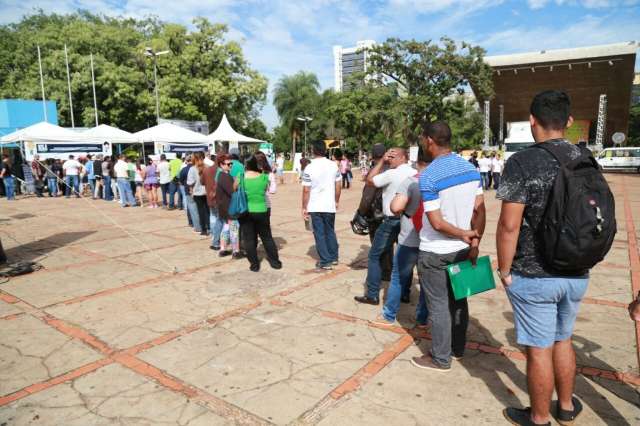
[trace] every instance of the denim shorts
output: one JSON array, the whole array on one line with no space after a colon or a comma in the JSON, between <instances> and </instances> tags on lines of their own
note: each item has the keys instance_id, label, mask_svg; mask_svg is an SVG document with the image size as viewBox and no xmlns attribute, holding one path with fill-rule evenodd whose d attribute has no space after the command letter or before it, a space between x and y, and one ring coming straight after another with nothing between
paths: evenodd
<instances>
[{"instance_id":1,"label":"denim shorts","mask_svg":"<svg viewBox=\"0 0 640 426\"><path fill-rule=\"evenodd\" d=\"M556 342L571 338L580 303L586 291L588 283L588 276L578 277L563 277L537 278L527 277L513 273L512 278L512 283L506 290L514 312L514 319L518 345L545 348L552 346Z\"/></svg>"}]
</instances>

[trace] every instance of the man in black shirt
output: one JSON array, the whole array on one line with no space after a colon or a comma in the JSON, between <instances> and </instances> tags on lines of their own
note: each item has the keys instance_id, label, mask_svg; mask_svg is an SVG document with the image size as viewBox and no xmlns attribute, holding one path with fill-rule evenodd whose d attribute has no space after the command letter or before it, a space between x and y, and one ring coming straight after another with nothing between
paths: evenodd
<instances>
[{"instance_id":1,"label":"man in black shirt","mask_svg":"<svg viewBox=\"0 0 640 426\"><path fill-rule=\"evenodd\" d=\"M519 425L549 424L550 405L555 383L558 396L558 411L556 417L561 424L569 424L580 414L583 405L573 395L576 367L571 337L580 302L586 291L588 283L588 271L580 271L567 277L552 271L544 264L540 246L536 233L544 214L548 198L560 168L558 161L544 149L530 147L511 156L505 166L497 196L503 202L497 230L498 273L512 305L518 344L525 346L527 355L527 376L531 407L526 409L506 408L503 415L512 423ZM580 157L580 149L564 139L565 131L572 123L569 98L564 92L548 91L538 94L533 100L530 110L530 124L536 144L551 144L568 160Z\"/></svg>"}]
</instances>

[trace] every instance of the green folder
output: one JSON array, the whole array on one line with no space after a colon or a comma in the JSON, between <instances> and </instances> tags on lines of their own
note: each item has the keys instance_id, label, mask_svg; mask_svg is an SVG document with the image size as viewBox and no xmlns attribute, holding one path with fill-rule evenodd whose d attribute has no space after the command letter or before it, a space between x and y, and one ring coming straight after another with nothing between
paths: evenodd
<instances>
[{"instance_id":1,"label":"green folder","mask_svg":"<svg viewBox=\"0 0 640 426\"><path fill-rule=\"evenodd\" d=\"M478 257L476 266L474 267L469 260L449 265L447 269L455 299L458 300L480 293L490 290L495 288L495 282L490 260L489 256Z\"/></svg>"}]
</instances>

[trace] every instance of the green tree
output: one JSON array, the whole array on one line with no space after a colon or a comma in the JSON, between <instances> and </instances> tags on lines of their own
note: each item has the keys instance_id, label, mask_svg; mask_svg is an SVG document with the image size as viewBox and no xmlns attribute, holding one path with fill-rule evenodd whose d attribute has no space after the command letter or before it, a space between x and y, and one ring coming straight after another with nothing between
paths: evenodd
<instances>
[{"instance_id":1,"label":"green tree","mask_svg":"<svg viewBox=\"0 0 640 426\"><path fill-rule=\"evenodd\" d=\"M484 132L483 133L484 125L483 114L476 108L477 104L462 96L455 96L448 99L447 112L445 117L452 130L452 146L453 150L478 149L483 142Z\"/></svg>"},{"instance_id":2,"label":"green tree","mask_svg":"<svg viewBox=\"0 0 640 426\"><path fill-rule=\"evenodd\" d=\"M153 60L143 54L147 46L156 51L169 50L170 54L157 57L161 117L191 120L208 120L211 128L215 128L226 111L232 126L240 130L251 129L266 98L267 80L249 66L238 43L225 41L227 29L225 25L213 24L203 18L194 19L195 30L189 31L182 25L165 23L153 18L141 20L100 16L84 12L67 15L45 14L41 11L13 24L0 26L0 97L40 99L40 89L36 47L41 46L46 97L57 102L60 123L65 126L71 125L64 55L64 44L68 46L74 113L76 125L92 126L94 122L93 99L88 55L93 52L96 81L96 91L100 122L114 125L129 131L135 131L156 124Z\"/></svg>"},{"instance_id":3,"label":"green tree","mask_svg":"<svg viewBox=\"0 0 640 426\"><path fill-rule=\"evenodd\" d=\"M274 105L279 116L281 125L285 127L288 131L292 142L292 159L296 151L296 142L299 142L304 123L297 120L298 117L309 116L313 116L318 105L319 97L319 84L316 74L301 71L291 76L283 76L278 82L274 90Z\"/></svg>"},{"instance_id":4,"label":"green tree","mask_svg":"<svg viewBox=\"0 0 640 426\"><path fill-rule=\"evenodd\" d=\"M402 40L392 38L373 48L370 57L371 65L368 69L369 78L381 85L393 82L398 86L399 97L397 103L398 110L402 112L400 123L404 139L412 143L417 140L420 125L424 120L446 119L450 105L444 100L455 92L462 93L465 86L470 85L479 99L490 99L493 94L491 75L493 70L483 61L485 52L482 48L463 42L459 46L452 39L442 38L438 44L431 41Z\"/></svg>"}]
</instances>

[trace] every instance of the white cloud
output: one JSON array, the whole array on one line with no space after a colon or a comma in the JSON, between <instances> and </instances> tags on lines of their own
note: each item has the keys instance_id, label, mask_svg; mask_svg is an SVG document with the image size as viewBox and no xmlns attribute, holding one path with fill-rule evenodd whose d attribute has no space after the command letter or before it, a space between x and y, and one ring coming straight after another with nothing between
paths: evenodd
<instances>
[{"instance_id":1,"label":"white cloud","mask_svg":"<svg viewBox=\"0 0 640 426\"><path fill-rule=\"evenodd\" d=\"M543 8L548 4L554 2L557 6L568 5L575 6L579 5L587 9L601 9L610 8L618 6L633 6L640 3L638 0L565 0L527 0L529 7L534 10Z\"/></svg>"}]
</instances>

